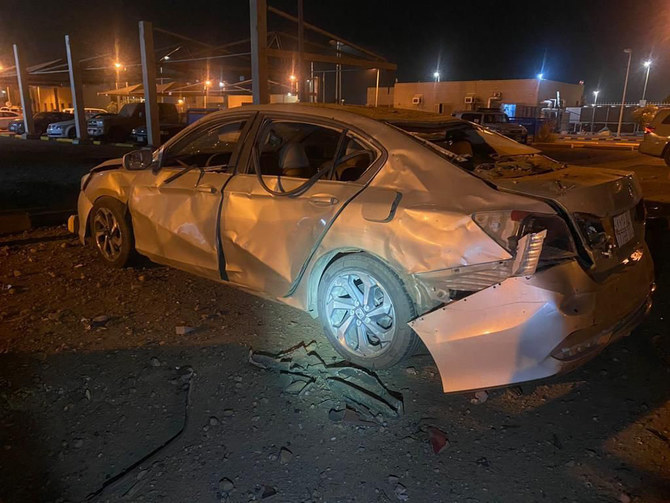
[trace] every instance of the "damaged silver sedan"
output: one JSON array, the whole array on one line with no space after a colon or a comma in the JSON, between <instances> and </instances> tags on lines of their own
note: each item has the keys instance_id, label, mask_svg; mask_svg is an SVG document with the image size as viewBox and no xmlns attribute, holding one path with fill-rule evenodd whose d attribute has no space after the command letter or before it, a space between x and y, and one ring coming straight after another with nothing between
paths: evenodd
<instances>
[{"instance_id":1,"label":"damaged silver sedan","mask_svg":"<svg viewBox=\"0 0 670 503\"><path fill-rule=\"evenodd\" d=\"M485 388L546 377L576 367L618 337L629 334L650 309L654 270L644 238L644 210L639 183L633 174L602 169L569 167L543 156L540 152L471 123L445 117L351 107L324 107L304 105L254 106L213 114L184 130L155 152L136 151L98 166L83 178L77 216L70 218L70 229L95 244L103 260L114 266L123 266L136 254L297 307L320 319L327 338L345 359L369 368L387 368L410 356L422 340L437 364L445 391Z\"/></svg>"}]
</instances>

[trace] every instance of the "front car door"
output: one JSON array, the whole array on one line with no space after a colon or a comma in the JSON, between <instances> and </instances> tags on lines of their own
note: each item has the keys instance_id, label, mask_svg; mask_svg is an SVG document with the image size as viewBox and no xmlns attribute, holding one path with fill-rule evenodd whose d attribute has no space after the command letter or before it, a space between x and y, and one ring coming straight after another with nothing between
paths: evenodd
<instances>
[{"instance_id":1,"label":"front car door","mask_svg":"<svg viewBox=\"0 0 670 503\"><path fill-rule=\"evenodd\" d=\"M229 280L240 285L275 298L290 294L312 254L342 208L364 188L364 174L381 154L381 150L360 134L347 129L346 125L310 117L298 118L277 114L259 118L245 173L236 175L225 188L221 224L221 239L226 262L226 270Z\"/></svg>"},{"instance_id":2,"label":"front car door","mask_svg":"<svg viewBox=\"0 0 670 503\"><path fill-rule=\"evenodd\" d=\"M219 223L223 189L234 174L241 146L252 122L252 113L229 116L216 120L209 120L167 145L159 154L160 170L145 170L136 177L130 190L129 207L132 218L136 249L153 260L214 279L225 279L219 239Z\"/></svg>"}]
</instances>

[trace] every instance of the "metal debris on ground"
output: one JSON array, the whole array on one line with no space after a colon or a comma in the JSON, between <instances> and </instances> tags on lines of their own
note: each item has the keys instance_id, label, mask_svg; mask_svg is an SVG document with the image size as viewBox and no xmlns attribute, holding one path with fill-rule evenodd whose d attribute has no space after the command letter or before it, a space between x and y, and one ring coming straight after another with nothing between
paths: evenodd
<instances>
[{"instance_id":1,"label":"metal debris on ground","mask_svg":"<svg viewBox=\"0 0 670 503\"><path fill-rule=\"evenodd\" d=\"M481 390L476 392L475 392L473 396L470 400L470 403L477 405L482 404L486 402L488 398L488 392L485 390Z\"/></svg>"},{"instance_id":2,"label":"metal debris on ground","mask_svg":"<svg viewBox=\"0 0 670 503\"><path fill-rule=\"evenodd\" d=\"M194 327L182 325L183 326L177 326L175 327L175 331L176 335L185 335L193 332L195 329Z\"/></svg>"},{"instance_id":3,"label":"metal debris on ground","mask_svg":"<svg viewBox=\"0 0 670 503\"><path fill-rule=\"evenodd\" d=\"M445 433L437 428L433 427L428 428L429 442L435 454L439 454L442 451L449 446L449 441Z\"/></svg>"},{"instance_id":4,"label":"metal debris on ground","mask_svg":"<svg viewBox=\"0 0 670 503\"><path fill-rule=\"evenodd\" d=\"M331 395L334 401L344 401L346 407L334 409L329 412L329 418L334 421L344 421L354 424L364 425L372 423L382 423L384 418L397 418L403 414L403 403L401 395L387 389L375 374L364 369L339 363L328 366L315 350L317 343L311 342L307 344L301 344L275 355L250 351L249 363L257 367L279 373L279 382L287 394L304 395L313 387Z\"/></svg>"}]
</instances>

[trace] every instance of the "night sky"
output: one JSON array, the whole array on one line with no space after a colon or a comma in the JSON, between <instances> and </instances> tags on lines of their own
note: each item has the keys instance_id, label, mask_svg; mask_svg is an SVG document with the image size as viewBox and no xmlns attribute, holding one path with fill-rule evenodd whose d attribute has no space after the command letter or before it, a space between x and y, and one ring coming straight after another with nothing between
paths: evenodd
<instances>
[{"instance_id":1,"label":"night sky","mask_svg":"<svg viewBox=\"0 0 670 503\"><path fill-rule=\"evenodd\" d=\"M647 99L660 100L670 95L670 0L570 1L419 1L409 2L346 0L305 0L305 20L381 54L399 65L397 75L385 74L381 85L392 84L394 77L401 81L431 80L437 65L444 80L511 78L532 78L542 70L545 78L570 82L585 81L587 98L591 99L593 89L600 88L599 102L620 100L627 58L622 49L629 47L633 50L628 100L635 101L641 97L644 75L643 60L650 56L654 60L647 93ZM69 33L86 43L86 56L111 52L115 36L121 40L121 50L137 58L137 20L151 20L157 26L215 44L248 38L248 2L244 0L109 0L104 2L93 0L1 0L0 5L0 64L7 66L12 62L11 43L21 43L29 65L64 56L63 35ZM347 85L353 86L355 78L361 85L374 85L374 71L351 72ZM295 0L270 0L271 5L295 14ZM269 14L269 28L290 28Z\"/></svg>"}]
</instances>

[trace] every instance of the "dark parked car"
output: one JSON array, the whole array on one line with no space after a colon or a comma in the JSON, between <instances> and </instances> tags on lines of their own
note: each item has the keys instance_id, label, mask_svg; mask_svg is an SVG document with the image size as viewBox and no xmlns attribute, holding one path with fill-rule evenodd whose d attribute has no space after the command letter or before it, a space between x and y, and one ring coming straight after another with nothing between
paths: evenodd
<instances>
[{"instance_id":1,"label":"dark parked car","mask_svg":"<svg viewBox=\"0 0 670 503\"><path fill-rule=\"evenodd\" d=\"M184 124L179 123L177 124L160 124L160 137L161 143L163 143L175 135L187 126ZM132 129L130 137L131 141L137 144L142 145L147 144L147 129L145 124Z\"/></svg>"},{"instance_id":2,"label":"dark parked car","mask_svg":"<svg viewBox=\"0 0 670 503\"><path fill-rule=\"evenodd\" d=\"M88 133L91 138L103 139L116 142L128 140L133 129L142 125L145 123L145 103L128 103L123 106L118 114L107 115L107 116L94 118L88 121ZM170 103L158 103L159 123L179 123L179 115L176 106Z\"/></svg>"},{"instance_id":3,"label":"dark parked car","mask_svg":"<svg viewBox=\"0 0 670 503\"><path fill-rule=\"evenodd\" d=\"M74 118L73 114L62 112L39 112L34 115L35 134L41 136L45 134L48 126L51 123L70 120ZM8 128L9 132L20 134L25 134L25 127L23 119L10 122Z\"/></svg>"}]
</instances>

